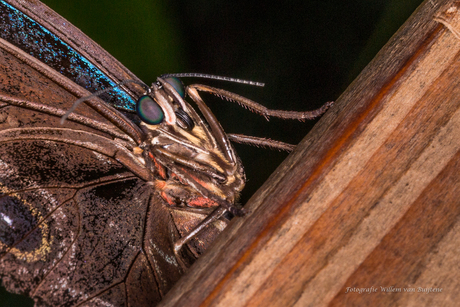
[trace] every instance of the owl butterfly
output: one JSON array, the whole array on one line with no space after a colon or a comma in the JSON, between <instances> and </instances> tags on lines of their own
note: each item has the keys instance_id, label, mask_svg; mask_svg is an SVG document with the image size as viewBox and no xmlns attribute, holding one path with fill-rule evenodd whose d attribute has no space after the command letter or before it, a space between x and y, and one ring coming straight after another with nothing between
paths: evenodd
<instances>
[{"instance_id":1,"label":"owl butterfly","mask_svg":"<svg viewBox=\"0 0 460 307\"><path fill-rule=\"evenodd\" d=\"M0 1L0 277L6 290L31 296L38 306L154 306L195 260L227 225L229 212L241 216L244 210L234 205L245 182L244 171L230 141L291 150L292 146L279 142L240 135L226 134L197 91L204 91L232 100L266 117L272 116L304 120L316 117L325 112L331 103L311 112L271 111L253 101L223 90L196 84L184 88L177 75L163 75L150 88L145 85L109 54L60 16L38 1ZM69 113L64 124L59 121L78 99L85 101ZM202 118L185 99L186 95L197 105Z\"/></svg>"}]
</instances>

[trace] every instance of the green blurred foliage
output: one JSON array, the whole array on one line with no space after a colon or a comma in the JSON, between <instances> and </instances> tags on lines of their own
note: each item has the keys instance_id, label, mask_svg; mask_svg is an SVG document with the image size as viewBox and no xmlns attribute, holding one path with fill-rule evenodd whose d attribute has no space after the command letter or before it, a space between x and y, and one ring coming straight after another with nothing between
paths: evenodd
<instances>
[{"instance_id":1,"label":"green blurred foliage","mask_svg":"<svg viewBox=\"0 0 460 307\"><path fill-rule=\"evenodd\" d=\"M123 0L43 0L46 4L66 18L113 55L147 84L153 82L157 76L164 73L185 72L202 72L266 82L265 89L201 80L197 81L231 90L257 101L271 108L294 110L314 109L326 101L335 100L418 6L422 0L351 0L345 1L337 0L285 1L271 2L240 0L199 0L193 1ZM228 102L206 96L205 100L216 114L226 131L267 137L297 144L308 132L314 123L302 123L272 119L268 123L262 118ZM235 145L245 167L248 180L241 202L245 203L287 155L280 152ZM3 288L0 292L0 306L27 306L23 298L7 294Z\"/></svg>"},{"instance_id":2,"label":"green blurred foliage","mask_svg":"<svg viewBox=\"0 0 460 307\"><path fill-rule=\"evenodd\" d=\"M128 1L106 0L72 0L68 1L56 0L44 0L43 2L67 19L114 56L146 83L150 83L155 80L158 75L174 70L186 68L185 51L181 30L177 24L175 10L164 1L132 0Z\"/></svg>"}]
</instances>

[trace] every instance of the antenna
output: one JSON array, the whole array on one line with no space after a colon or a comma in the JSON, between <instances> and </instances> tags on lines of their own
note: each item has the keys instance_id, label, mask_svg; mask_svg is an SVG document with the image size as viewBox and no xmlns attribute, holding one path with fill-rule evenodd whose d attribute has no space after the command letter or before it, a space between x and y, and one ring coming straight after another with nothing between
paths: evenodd
<instances>
[{"instance_id":1,"label":"antenna","mask_svg":"<svg viewBox=\"0 0 460 307\"><path fill-rule=\"evenodd\" d=\"M219 80L237 83L245 84L249 85L262 87L265 85L264 83L246 80L228 77L207 74L197 73L176 73L172 74L165 74L160 77L162 78L175 77L179 78L188 77L192 77L210 79Z\"/></svg>"}]
</instances>

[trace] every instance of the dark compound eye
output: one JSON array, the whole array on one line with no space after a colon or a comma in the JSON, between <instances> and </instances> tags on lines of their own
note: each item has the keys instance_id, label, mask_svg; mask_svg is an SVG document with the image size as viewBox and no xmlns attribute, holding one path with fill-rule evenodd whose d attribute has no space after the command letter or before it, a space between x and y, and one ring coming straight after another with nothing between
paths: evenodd
<instances>
[{"instance_id":1,"label":"dark compound eye","mask_svg":"<svg viewBox=\"0 0 460 307\"><path fill-rule=\"evenodd\" d=\"M139 98L136 105L136 111L141 120L146 123L152 125L156 125L161 123L164 119L164 113L161 107L149 96L146 95Z\"/></svg>"},{"instance_id":2,"label":"dark compound eye","mask_svg":"<svg viewBox=\"0 0 460 307\"><path fill-rule=\"evenodd\" d=\"M164 81L171 85L182 98L186 97L185 96L185 90L184 86L182 82L179 78L173 77L167 77L169 78L165 78Z\"/></svg>"}]
</instances>

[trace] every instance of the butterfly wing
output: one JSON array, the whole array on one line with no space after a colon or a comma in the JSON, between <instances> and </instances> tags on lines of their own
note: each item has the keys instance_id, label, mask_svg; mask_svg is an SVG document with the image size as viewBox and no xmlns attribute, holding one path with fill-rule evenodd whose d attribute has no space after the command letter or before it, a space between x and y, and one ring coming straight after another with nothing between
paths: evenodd
<instances>
[{"instance_id":1,"label":"butterfly wing","mask_svg":"<svg viewBox=\"0 0 460 307\"><path fill-rule=\"evenodd\" d=\"M0 36L11 43L82 87L92 92L114 85L119 82L129 79L141 82L138 78L96 43L66 20L43 4L37 1L22 1L11 0L7 1L0 1L0 6L2 10L1 25L2 29ZM146 90L137 84L131 83L101 96L105 101L128 110L134 110L136 99Z\"/></svg>"},{"instance_id":2,"label":"butterfly wing","mask_svg":"<svg viewBox=\"0 0 460 307\"><path fill-rule=\"evenodd\" d=\"M126 172L126 167L113 159L79 147L46 140L13 140L2 142L1 150L3 167L1 172L2 192L0 209L3 217L0 266L4 286L10 291L27 294L36 300L37 305L56 306L73 305L89 299L98 300L100 295L108 297L103 301L119 306L129 300L128 296L141 297L153 303L161 299L160 291L163 285L157 282L146 255L142 250L143 233L146 227L149 200L153 211L149 213L169 220L162 206L154 206L158 199L151 198L151 187L130 172ZM132 283L140 282L139 271L144 271L144 286L149 285L149 292L140 293L143 288ZM155 245L154 260L158 261L156 252L166 244L157 240L151 244ZM105 294L115 286L124 290L115 296ZM174 266L172 272L179 276L178 268ZM164 275L164 264L157 274ZM172 283L176 280L166 280L165 284ZM168 253L167 249L162 249L162 253ZM158 237L168 235L163 232ZM135 294L130 293L134 288Z\"/></svg>"},{"instance_id":3,"label":"butterfly wing","mask_svg":"<svg viewBox=\"0 0 460 307\"><path fill-rule=\"evenodd\" d=\"M4 286L11 292L27 294L33 298L38 306L71 306L85 302L92 306L115 305L151 306L160 300L183 272L173 255L172 244L178 235L169 210L162 199L155 194L151 185L145 180L148 176L141 162L129 150L137 144L107 120L85 105L78 108L74 118L63 126L59 124L60 114L78 98L99 87L99 79L76 74L86 80L81 84L37 58L31 51L21 49L13 40L9 41L2 36L0 43L0 274ZM36 1L0 1L3 22L14 15L9 11L10 7L27 14L61 38L71 32L73 41L65 41L96 67L104 66L104 75L116 83L119 79L134 78L131 73L83 34L45 6ZM139 88L131 86L124 95L129 99ZM71 66L79 69L77 58ZM86 88L87 83L95 83L94 88ZM104 98L112 102L114 96L109 96ZM123 100L117 107L123 107Z\"/></svg>"}]
</instances>

